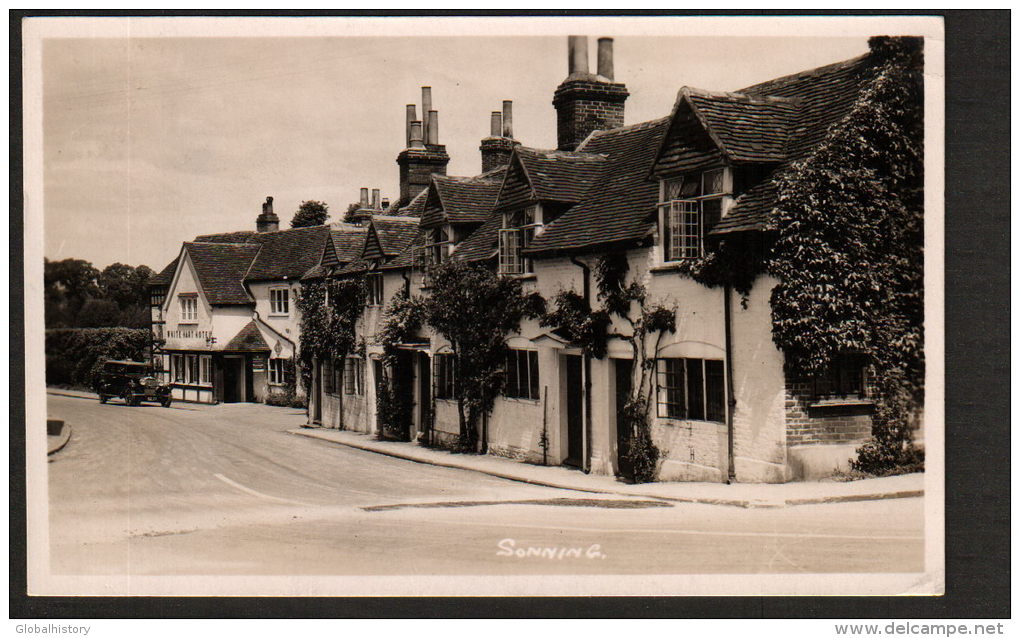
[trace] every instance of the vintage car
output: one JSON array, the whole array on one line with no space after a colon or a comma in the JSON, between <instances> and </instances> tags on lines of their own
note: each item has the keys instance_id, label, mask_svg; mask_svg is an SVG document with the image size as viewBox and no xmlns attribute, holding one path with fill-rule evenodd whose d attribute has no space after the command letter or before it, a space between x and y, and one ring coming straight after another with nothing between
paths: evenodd
<instances>
[{"instance_id":1,"label":"vintage car","mask_svg":"<svg viewBox=\"0 0 1020 638\"><path fill-rule=\"evenodd\" d=\"M166 384L161 384L154 374L153 367L148 363L132 361L108 360L104 364L95 386L95 390L102 404L112 397L121 398L127 405L136 406L143 401L158 402L164 407L170 407L172 400L170 386Z\"/></svg>"}]
</instances>

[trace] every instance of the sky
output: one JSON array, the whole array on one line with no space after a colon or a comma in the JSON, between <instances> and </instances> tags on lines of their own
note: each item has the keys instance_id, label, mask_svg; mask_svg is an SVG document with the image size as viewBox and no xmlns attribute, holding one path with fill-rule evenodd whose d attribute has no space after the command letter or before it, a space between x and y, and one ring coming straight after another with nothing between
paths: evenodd
<instances>
[{"instance_id":1,"label":"sky","mask_svg":"<svg viewBox=\"0 0 1020 638\"><path fill-rule=\"evenodd\" d=\"M252 229L266 196L274 196L274 207L284 229L302 200L326 201L336 222L362 187L381 188L383 197L398 197L397 155L404 146L405 104L420 103L420 86L430 85L439 118L439 142L448 146L450 175L473 175L480 172L479 141L489 133L489 112L500 109L504 99L514 100L514 137L528 147L555 148L554 88L567 76L567 45L565 36L474 36L413 37L245 37L48 38L42 43L45 254L49 259L82 258L101 268L116 261L161 270L178 252L182 242L204 233ZM626 104L627 125L667 115L681 86L729 92L768 79L855 57L868 51L865 37L653 37L628 35L615 37L615 77L632 93ZM613 33L589 33L590 63L594 72L596 38Z\"/></svg>"}]
</instances>

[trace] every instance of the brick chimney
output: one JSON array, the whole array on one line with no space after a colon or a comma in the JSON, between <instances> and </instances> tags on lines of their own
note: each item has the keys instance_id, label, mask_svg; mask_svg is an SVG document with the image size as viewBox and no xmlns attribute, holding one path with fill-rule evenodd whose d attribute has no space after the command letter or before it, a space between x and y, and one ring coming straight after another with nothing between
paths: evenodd
<instances>
[{"instance_id":1,"label":"brick chimney","mask_svg":"<svg viewBox=\"0 0 1020 638\"><path fill-rule=\"evenodd\" d=\"M557 146L559 150L572 151L593 131L616 128L624 125L624 104L629 94L624 84L614 82L613 43L612 38L599 38L598 43L598 65L597 74L590 74L588 66L588 44L586 36L568 36L568 75L554 93L553 104L557 111Z\"/></svg>"},{"instance_id":2,"label":"brick chimney","mask_svg":"<svg viewBox=\"0 0 1020 638\"><path fill-rule=\"evenodd\" d=\"M381 214L385 208L384 201L387 205L389 200L380 200L380 189L371 189L371 199L369 193L369 188L360 188L359 204L359 208L350 214L349 219L353 224L366 225L371 221L373 215Z\"/></svg>"},{"instance_id":3,"label":"brick chimney","mask_svg":"<svg viewBox=\"0 0 1020 638\"><path fill-rule=\"evenodd\" d=\"M405 205L414 197L428 186L432 174L445 175L449 158L444 145L439 144L438 133L438 112L432 108L431 87L422 87L423 120L417 120L415 116L415 105L406 105L406 128L407 146L397 157L400 181L399 205Z\"/></svg>"},{"instance_id":4,"label":"brick chimney","mask_svg":"<svg viewBox=\"0 0 1020 638\"><path fill-rule=\"evenodd\" d=\"M257 218L257 230L259 233L270 232L279 230L279 218L273 213L273 197L268 196L262 206L262 212Z\"/></svg>"},{"instance_id":5,"label":"brick chimney","mask_svg":"<svg viewBox=\"0 0 1020 638\"><path fill-rule=\"evenodd\" d=\"M514 147L521 144L513 139L512 118L512 101L504 99L502 112L498 111L491 112L490 121L490 135L482 139L480 148L482 159L482 172L485 173L508 164Z\"/></svg>"}]
</instances>

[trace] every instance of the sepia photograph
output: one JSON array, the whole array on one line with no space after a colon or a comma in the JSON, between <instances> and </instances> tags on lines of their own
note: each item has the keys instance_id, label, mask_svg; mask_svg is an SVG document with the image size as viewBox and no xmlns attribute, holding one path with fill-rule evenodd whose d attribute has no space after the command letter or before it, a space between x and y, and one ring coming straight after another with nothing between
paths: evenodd
<instances>
[{"instance_id":1,"label":"sepia photograph","mask_svg":"<svg viewBox=\"0 0 1020 638\"><path fill-rule=\"evenodd\" d=\"M903 17L300 18L30 18L24 28L26 375L29 594L47 595L451 596L934 595L944 594L943 327L943 20Z\"/></svg>"}]
</instances>

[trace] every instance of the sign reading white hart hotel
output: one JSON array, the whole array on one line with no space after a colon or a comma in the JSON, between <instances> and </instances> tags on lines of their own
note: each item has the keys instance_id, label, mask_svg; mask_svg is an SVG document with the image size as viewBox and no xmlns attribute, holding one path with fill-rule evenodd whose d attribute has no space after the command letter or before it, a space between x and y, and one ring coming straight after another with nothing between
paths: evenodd
<instances>
[{"instance_id":1,"label":"sign reading white hart hotel","mask_svg":"<svg viewBox=\"0 0 1020 638\"><path fill-rule=\"evenodd\" d=\"M210 21L195 33L173 19L136 21L139 31L103 39L71 37L94 24L84 18L34 26L25 61L35 72L46 123L26 122L44 141L37 171L46 193L45 257L148 264L149 340L136 354L173 399L167 408L89 401L88 387L50 391L45 409L85 434L54 453L48 468L49 561L38 582L77 593L96 592L104 574L165 574L166 557L196 579L193 593L276 593L222 577L273 573L303 578L314 593L444 593L684 594L770 592L767 574L798 573L782 591L855 594L941 592L941 492L929 492L942 463L941 362L924 356L942 300L924 289L925 269L941 269L941 255L926 249L926 233L940 232L938 166L925 165L925 148L940 148L941 24L930 20L753 19L472 21L501 37L467 37L461 22L374 19L381 32L350 34L350 19L314 20L300 36L281 20L251 20L249 38L234 38ZM106 221L129 224L124 242L102 241ZM110 170L128 172L130 189L102 182ZM49 224L73 215L95 221L88 229ZM170 497L167 507L134 512L135 504ZM530 576L519 591L498 577ZM409 586L372 578L407 575ZM468 587L462 575L493 576ZM89 510L75 496L98 493ZM130 495L105 484L118 476Z\"/></svg>"}]
</instances>

